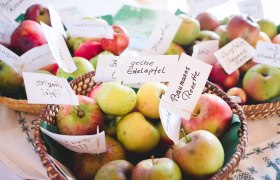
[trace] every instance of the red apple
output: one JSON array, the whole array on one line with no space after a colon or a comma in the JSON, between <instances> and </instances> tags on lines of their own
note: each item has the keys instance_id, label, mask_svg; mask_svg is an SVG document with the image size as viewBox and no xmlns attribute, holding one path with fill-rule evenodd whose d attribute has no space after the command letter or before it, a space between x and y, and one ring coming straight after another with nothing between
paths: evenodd
<instances>
[{"instance_id":1,"label":"red apple","mask_svg":"<svg viewBox=\"0 0 280 180\"><path fill-rule=\"evenodd\" d=\"M100 38L102 39L100 41L103 49L111 52L115 55L119 55L128 47L129 43L129 37L124 27L117 25L113 25L112 27L114 31L113 35L113 39Z\"/></svg>"},{"instance_id":2,"label":"red apple","mask_svg":"<svg viewBox=\"0 0 280 180\"><path fill-rule=\"evenodd\" d=\"M224 89L228 89L232 87L235 87L238 83L240 75L239 70L237 70L230 74L227 74L221 65L217 60L213 65L212 69L209 76L209 79L211 82L221 84Z\"/></svg>"},{"instance_id":3,"label":"red apple","mask_svg":"<svg viewBox=\"0 0 280 180\"><path fill-rule=\"evenodd\" d=\"M47 43L47 42L39 24L39 23L36 22L31 20L25 20L18 26L12 34L11 37L11 45L16 52L17 53L21 55L22 54L35 47L40 46Z\"/></svg>"},{"instance_id":4,"label":"red apple","mask_svg":"<svg viewBox=\"0 0 280 180\"><path fill-rule=\"evenodd\" d=\"M242 88L238 87L235 87L231 88L225 93L229 96L236 96L240 98L240 102L237 104L246 104L248 100L248 98L247 94Z\"/></svg>"},{"instance_id":5,"label":"red apple","mask_svg":"<svg viewBox=\"0 0 280 180\"><path fill-rule=\"evenodd\" d=\"M38 23L43 22L48 25L51 26L51 24L49 12L48 8L40 4L34 4L32 5L26 10L25 15L25 19L28 20L32 20L38 22Z\"/></svg>"},{"instance_id":6,"label":"red apple","mask_svg":"<svg viewBox=\"0 0 280 180\"><path fill-rule=\"evenodd\" d=\"M101 84L97 84L99 85L95 85L91 90L88 95L90 97L94 99L96 99L98 91L100 90L101 86Z\"/></svg>"},{"instance_id":7,"label":"red apple","mask_svg":"<svg viewBox=\"0 0 280 180\"><path fill-rule=\"evenodd\" d=\"M223 99L218 96L211 94L202 94L199 99L191 117L189 120L183 119L182 120L182 124L185 131L185 132L189 133L198 130L206 130L211 132L217 136L218 137L219 137L224 134L229 127L230 126L233 113L230 107Z\"/></svg>"},{"instance_id":8,"label":"red apple","mask_svg":"<svg viewBox=\"0 0 280 180\"><path fill-rule=\"evenodd\" d=\"M280 34L278 34L272 38L272 43L279 44L280 44Z\"/></svg>"},{"instance_id":9,"label":"red apple","mask_svg":"<svg viewBox=\"0 0 280 180\"><path fill-rule=\"evenodd\" d=\"M221 85L217 83L212 83L215 85L219 88L224 91L224 89Z\"/></svg>"},{"instance_id":10,"label":"red apple","mask_svg":"<svg viewBox=\"0 0 280 180\"><path fill-rule=\"evenodd\" d=\"M88 41L86 41L82 42L78 48L74 51L74 56L77 57L82 57L88 60L91 60L89 59L93 58L103 51L103 49L100 42L92 40Z\"/></svg>"},{"instance_id":11,"label":"red apple","mask_svg":"<svg viewBox=\"0 0 280 180\"><path fill-rule=\"evenodd\" d=\"M56 75L57 71L59 67L57 63L52 63L54 64L51 64L41 68L41 70L45 70L48 71L54 75Z\"/></svg>"},{"instance_id":12,"label":"red apple","mask_svg":"<svg viewBox=\"0 0 280 180\"><path fill-rule=\"evenodd\" d=\"M68 105L61 105L57 114L57 126L60 133L60 134L71 135L87 135L96 134L98 125L100 128L103 126L104 118L103 114L100 108L95 100L89 97L81 95L78 95L79 104L78 106Z\"/></svg>"},{"instance_id":13,"label":"red apple","mask_svg":"<svg viewBox=\"0 0 280 180\"><path fill-rule=\"evenodd\" d=\"M101 154L99 154L77 153L74 157L73 164L73 171L77 178L78 179L94 179L95 175L100 168L105 164L112 161L117 160L125 159L125 151L118 141L108 136L105 136L106 140L106 149L107 151Z\"/></svg>"},{"instance_id":14,"label":"red apple","mask_svg":"<svg viewBox=\"0 0 280 180\"><path fill-rule=\"evenodd\" d=\"M219 20L212 14L208 12L203 12L199 14L196 17L196 18L199 22L200 24L201 30L207 30L214 31L216 27L218 27L220 24Z\"/></svg>"},{"instance_id":15,"label":"red apple","mask_svg":"<svg viewBox=\"0 0 280 180\"><path fill-rule=\"evenodd\" d=\"M254 62L252 59L248 61L240 67L239 66L239 71L241 75L243 75L252 67L258 63Z\"/></svg>"},{"instance_id":16,"label":"red apple","mask_svg":"<svg viewBox=\"0 0 280 180\"><path fill-rule=\"evenodd\" d=\"M241 37L249 43L252 44L257 41L258 36L260 31L260 28L258 24L249 16L235 15L229 21L227 25L227 35L229 39L229 40L233 40L238 37Z\"/></svg>"}]
</instances>

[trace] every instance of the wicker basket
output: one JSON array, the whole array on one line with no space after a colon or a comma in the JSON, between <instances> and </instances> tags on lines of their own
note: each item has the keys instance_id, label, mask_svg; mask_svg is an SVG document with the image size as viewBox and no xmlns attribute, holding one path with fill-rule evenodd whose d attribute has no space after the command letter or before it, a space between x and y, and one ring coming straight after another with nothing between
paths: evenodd
<instances>
[{"instance_id":1,"label":"wicker basket","mask_svg":"<svg viewBox=\"0 0 280 180\"><path fill-rule=\"evenodd\" d=\"M238 133L239 141L238 145L235 152L228 163L218 172L210 179L223 179L228 177L235 172L240 160L244 153L247 142L247 128L245 116L243 111L241 107L234 102L222 91L211 83L207 82L204 89L204 93L208 93L215 94L219 96L225 100L230 106L233 112L239 116L241 122L241 126ZM52 162L48 155L47 149L44 142L41 137L40 125L40 121L45 121L51 124L55 124L56 119L56 115L59 108L59 106L55 105L47 105L44 110L40 117L36 122L35 127L35 131L34 136L35 140L35 144L42 162L47 171L49 177L54 180L61 179L67 179L56 167ZM93 80L94 76L94 72L91 72L76 79L70 82L71 86L77 94L86 95L92 88L96 84Z\"/></svg>"}]
</instances>

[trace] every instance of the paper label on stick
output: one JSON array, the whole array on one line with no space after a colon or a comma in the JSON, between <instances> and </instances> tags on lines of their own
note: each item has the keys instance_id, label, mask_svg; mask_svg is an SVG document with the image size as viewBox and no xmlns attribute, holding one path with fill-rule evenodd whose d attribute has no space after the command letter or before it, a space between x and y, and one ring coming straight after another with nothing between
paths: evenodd
<instances>
[{"instance_id":1,"label":"paper label on stick","mask_svg":"<svg viewBox=\"0 0 280 180\"><path fill-rule=\"evenodd\" d=\"M11 21L14 21L20 14L25 12L27 8L33 4L33 0L0 0L0 14L1 14L7 18Z\"/></svg>"},{"instance_id":2,"label":"paper label on stick","mask_svg":"<svg viewBox=\"0 0 280 180\"><path fill-rule=\"evenodd\" d=\"M164 96L161 99L161 104L164 105L163 108L168 111L172 112L183 118L188 120L190 117L192 112L195 107L200 96L202 92L211 70L212 66L205 63L201 61L194 59L186 54L182 54L179 61L177 66L175 78L171 80L166 91Z\"/></svg>"},{"instance_id":3,"label":"paper label on stick","mask_svg":"<svg viewBox=\"0 0 280 180\"><path fill-rule=\"evenodd\" d=\"M64 21L64 23L67 28L68 32L69 32L71 37L75 37L94 38L102 38L113 39L113 30L111 26L105 21L97 19L75 19L77 20L70 19L72 20Z\"/></svg>"},{"instance_id":4,"label":"paper label on stick","mask_svg":"<svg viewBox=\"0 0 280 180\"><path fill-rule=\"evenodd\" d=\"M59 67L60 67L66 72L70 73L74 72L77 68L72 58L68 48L63 37L60 32L59 32L55 29L41 22L41 26L44 34L48 43L53 56L55 59Z\"/></svg>"},{"instance_id":5,"label":"paper label on stick","mask_svg":"<svg viewBox=\"0 0 280 180\"><path fill-rule=\"evenodd\" d=\"M165 53L172 41L176 33L182 22L182 19L175 15L171 13L166 11L162 11L160 15L153 31L144 50L143 54L150 54L161 55Z\"/></svg>"},{"instance_id":6,"label":"paper label on stick","mask_svg":"<svg viewBox=\"0 0 280 180\"><path fill-rule=\"evenodd\" d=\"M240 37L235 39L229 43L219 50L214 53L214 54L219 62L222 66L228 75L229 74L230 74L236 70L241 66L244 64L254 56L255 51L253 47L248 43Z\"/></svg>"},{"instance_id":7,"label":"paper label on stick","mask_svg":"<svg viewBox=\"0 0 280 180\"><path fill-rule=\"evenodd\" d=\"M58 12L50 5L46 6L48 7L50 19L52 28L56 29L59 32L66 38L67 37L62 21Z\"/></svg>"},{"instance_id":8,"label":"paper label on stick","mask_svg":"<svg viewBox=\"0 0 280 180\"><path fill-rule=\"evenodd\" d=\"M117 75L117 81L119 82L123 82L123 84L145 83L146 82L169 82L172 77L172 74L174 74L174 70L176 67L178 60L178 55L154 55L152 56L139 56L121 57L122 59L122 63L118 66Z\"/></svg>"},{"instance_id":9,"label":"paper label on stick","mask_svg":"<svg viewBox=\"0 0 280 180\"><path fill-rule=\"evenodd\" d=\"M41 127L40 126L41 131L53 139L66 148L71 150L75 152L82 153L98 154L101 153L106 152L106 147L105 132L103 131L94 135L88 135L74 136L64 135L53 133Z\"/></svg>"},{"instance_id":10,"label":"paper label on stick","mask_svg":"<svg viewBox=\"0 0 280 180\"><path fill-rule=\"evenodd\" d=\"M199 43L194 46L193 47L193 52L192 56L193 58L198 59L206 63L211 65L212 64L216 61L216 56L215 58L214 54L218 49L219 51L219 40L210 40L208 41L203 41Z\"/></svg>"},{"instance_id":11,"label":"paper label on stick","mask_svg":"<svg viewBox=\"0 0 280 180\"><path fill-rule=\"evenodd\" d=\"M258 41L256 49L256 52L254 57L253 60L254 61L258 63L265 64L277 67L280 67L280 45L278 44L271 43L267 42Z\"/></svg>"},{"instance_id":12,"label":"paper label on stick","mask_svg":"<svg viewBox=\"0 0 280 180\"><path fill-rule=\"evenodd\" d=\"M56 76L46 74L38 73L22 72L23 77L28 101L29 104L64 104L77 105L79 104L78 99L78 98L75 93L70 86L66 79L60 78Z\"/></svg>"},{"instance_id":13,"label":"paper label on stick","mask_svg":"<svg viewBox=\"0 0 280 180\"><path fill-rule=\"evenodd\" d=\"M261 0L243 0L241 1L237 1L237 4L239 8L241 13L243 14L247 14L253 17L258 20L263 19L264 16L263 5Z\"/></svg>"},{"instance_id":14,"label":"paper label on stick","mask_svg":"<svg viewBox=\"0 0 280 180\"><path fill-rule=\"evenodd\" d=\"M10 38L15 29L17 28L19 24L17 22L13 21L8 21L6 18L2 17L0 19L0 42L3 43L10 44Z\"/></svg>"},{"instance_id":15,"label":"paper label on stick","mask_svg":"<svg viewBox=\"0 0 280 180\"><path fill-rule=\"evenodd\" d=\"M230 0L186 0L192 12L198 14L198 13L203 12L211 8L224 3Z\"/></svg>"}]
</instances>

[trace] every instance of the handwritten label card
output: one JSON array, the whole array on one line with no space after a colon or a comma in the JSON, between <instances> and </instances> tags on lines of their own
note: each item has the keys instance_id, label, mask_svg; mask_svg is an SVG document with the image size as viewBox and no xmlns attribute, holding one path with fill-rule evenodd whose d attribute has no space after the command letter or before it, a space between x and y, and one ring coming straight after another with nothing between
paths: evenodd
<instances>
[{"instance_id":1,"label":"handwritten label card","mask_svg":"<svg viewBox=\"0 0 280 180\"><path fill-rule=\"evenodd\" d=\"M1 14L7 18L11 21L14 21L20 14L25 12L27 8L33 4L33 0L0 0L0 14Z\"/></svg>"},{"instance_id":2,"label":"handwritten label card","mask_svg":"<svg viewBox=\"0 0 280 180\"><path fill-rule=\"evenodd\" d=\"M214 54L219 62L222 66L226 72L226 73L230 74L236 70L245 63L253 57L255 52L254 48L248 43L240 37L235 39L216 52Z\"/></svg>"},{"instance_id":3,"label":"handwritten label card","mask_svg":"<svg viewBox=\"0 0 280 180\"><path fill-rule=\"evenodd\" d=\"M60 78L56 76L46 74L38 73L23 72L23 76L28 102L28 103L33 104L64 104L77 105L79 104L78 99L75 93L70 86L66 79Z\"/></svg>"},{"instance_id":4,"label":"handwritten label card","mask_svg":"<svg viewBox=\"0 0 280 180\"><path fill-rule=\"evenodd\" d=\"M175 72L172 79L169 84L164 96L161 99L161 107L164 109L174 113L183 118L188 119L190 118L192 112L195 107L200 96L202 92L211 70L212 66L205 63L201 61L194 59L186 54L182 54L179 61Z\"/></svg>"},{"instance_id":5,"label":"handwritten label card","mask_svg":"<svg viewBox=\"0 0 280 180\"><path fill-rule=\"evenodd\" d=\"M280 45L278 44L270 43L268 42L258 41L256 49L256 52L254 57L253 60L254 61L258 63L265 64L277 67L280 67Z\"/></svg>"},{"instance_id":6,"label":"handwritten label card","mask_svg":"<svg viewBox=\"0 0 280 180\"><path fill-rule=\"evenodd\" d=\"M20 71L16 68L21 65L21 62L18 55L13 52L4 46L0 44L0 60L1 60L7 64L11 67L17 72Z\"/></svg>"},{"instance_id":7,"label":"handwritten label card","mask_svg":"<svg viewBox=\"0 0 280 180\"><path fill-rule=\"evenodd\" d=\"M243 14L247 14L255 18L256 19L263 19L264 15L262 1L260 0L243 0L241 1L237 1L237 4L239 8L241 13Z\"/></svg>"},{"instance_id":8,"label":"handwritten label card","mask_svg":"<svg viewBox=\"0 0 280 180\"><path fill-rule=\"evenodd\" d=\"M94 38L101 38L103 37L109 39L113 39L113 30L112 28L106 21L98 19L70 19L72 20L64 21L64 23L67 28L68 32L69 32L71 37L75 37Z\"/></svg>"},{"instance_id":9,"label":"handwritten label card","mask_svg":"<svg viewBox=\"0 0 280 180\"><path fill-rule=\"evenodd\" d=\"M144 54L150 54L161 55L165 53L173 39L176 33L182 22L182 19L171 13L166 11L162 11L160 15L153 31L144 50Z\"/></svg>"},{"instance_id":10,"label":"handwritten label card","mask_svg":"<svg viewBox=\"0 0 280 180\"><path fill-rule=\"evenodd\" d=\"M190 9L192 12L197 14L201 12L203 12L211 8L224 3L230 0L187 0L188 6L189 4Z\"/></svg>"},{"instance_id":11,"label":"handwritten label card","mask_svg":"<svg viewBox=\"0 0 280 180\"><path fill-rule=\"evenodd\" d=\"M57 134L53 133L41 127L40 126L41 131L59 143L66 148L71 150L75 152L84 153L97 154L101 153L106 152L106 147L105 132L98 133L94 135L73 136L72 136Z\"/></svg>"},{"instance_id":12,"label":"handwritten label card","mask_svg":"<svg viewBox=\"0 0 280 180\"><path fill-rule=\"evenodd\" d=\"M50 5L46 6L48 7L50 18L52 28L56 29L59 32L66 38L67 37L62 21L58 12Z\"/></svg>"},{"instance_id":13,"label":"handwritten label card","mask_svg":"<svg viewBox=\"0 0 280 180\"><path fill-rule=\"evenodd\" d=\"M162 108L160 102L160 107L159 109L161 122L164 130L169 138L176 144L179 140L180 129L181 125L181 117L177 115L176 114Z\"/></svg>"},{"instance_id":14,"label":"handwritten label card","mask_svg":"<svg viewBox=\"0 0 280 180\"><path fill-rule=\"evenodd\" d=\"M14 21L9 21L5 18L4 17L0 18L0 42L3 43L10 44L10 38L15 29L18 27L18 23Z\"/></svg>"},{"instance_id":15,"label":"handwritten label card","mask_svg":"<svg viewBox=\"0 0 280 180\"><path fill-rule=\"evenodd\" d=\"M154 55L152 56L140 56L122 57L121 65L118 66L117 75L117 81L119 82L123 82L123 84L130 84L150 82L155 82L153 81L162 82L169 82L176 67L178 60L178 55Z\"/></svg>"},{"instance_id":16,"label":"handwritten label card","mask_svg":"<svg viewBox=\"0 0 280 180\"><path fill-rule=\"evenodd\" d=\"M63 37L60 32L53 28L41 22L41 26L44 34L48 43L53 56L55 59L59 67L60 67L66 72L70 73L74 72L77 68L72 58L68 48Z\"/></svg>"},{"instance_id":17,"label":"handwritten label card","mask_svg":"<svg viewBox=\"0 0 280 180\"><path fill-rule=\"evenodd\" d=\"M193 58L201 60L206 63L212 65L216 60L216 56L215 58L214 54L218 49L219 51L219 40L210 40L208 41L203 41L197 44L193 47L193 52L192 56Z\"/></svg>"},{"instance_id":18,"label":"handwritten label card","mask_svg":"<svg viewBox=\"0 0 280 180\"><path fill-rule=\"evenodd\" d=\"M97 64L96 73L94 78L95 82L109 82L116 81L117 75L117 67L120 60L120 56L106 55L99 55Z\"/></svg>"}]
</instances>

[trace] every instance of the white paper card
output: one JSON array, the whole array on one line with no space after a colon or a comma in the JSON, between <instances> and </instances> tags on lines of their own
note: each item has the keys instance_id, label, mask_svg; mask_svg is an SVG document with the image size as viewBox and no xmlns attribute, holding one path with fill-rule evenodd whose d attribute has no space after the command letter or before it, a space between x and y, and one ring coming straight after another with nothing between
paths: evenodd
<instances>
[{"instance_id":1,"label":"white paper card","mask_svg":"<svg viewBox=\"0 0 280 180\"><path fill-rule=\"evenodd\" d=\"M17 72L18 72L20 71L16 68L21 65L22 61L21 63L19 56L4 46L0 44L0 60L1 60L7 64L11 67Z\"/></svg>"},{"instance_id":2,"label":"white paper card","mask_svg":"<svg viewBox=\"0 0 280 180\"><path fill-rule=\"evenodd\" d=\"M199 43L194 46L193 47L193 52L192 57L196 59L198 59L206 63L212 65L216 60L216 56L215 58L214 54L218 49L219 51L219 40L211 40L207 41L203 41Z\"/></svg>"},{"instance_id":3,"label":"white paper card","mask_svg":"<svg viewBox=\"0 0 280 180\"><path fill-rule=\"evenodd\" d=\"M10 38L15 29L17 28L19 24L17 22L13 21L9 21L5 18L4 17L0 17L0 42L3 43L10 44Z\"/></svg>"},{"instance_id":4,"label":"white paper card","mask_svg":"<svg viewBox=\"0 0 280 180\"><path fill-rule=\"evenodd\" d=\"M189 8L193 13L197 14L201 12L203 12L211 8L224 3L230 0L186 0L189 6Z\"/></svg>"},{"instance_id":5,"label":"white paper card","mask_svg":"<svg viewBox=\"0 0 280 180\"><path fill-rule=\"evenodd\" d=\"M64 104L77 105L79 104L78 99L78 98L75 93L70 86L66 79L61 78L52 75L39 73L24 72L22 73L23 77L28 101L29 104Z\"/></svg>"},{"instance_id":6,"label":"white paper card","mask_svg":"<svg viewBox=\"0 0 280 180\"><path fill-rule=\"evenodd\" d=\"M105 21L102 21L98 19L73 19L65 21L64 22L64 23L67 28L68 32L69 32L71 37L75 37L94 38L102 38L113 39L113 30L111 26Z\"/></svg>"},{"instance_id":7,"label":"white paper card","mask_svg":"<svg viewBox=\"0 0 280 180\"><path fill-rule=\"evenodd\" d=\"M223 47L219 50L214 53L214 54L219 62L222 66L228 75L229 74L230 74L236 70L241 66L244 64L254 56L255 51L253 47L243 39L239 37L235 39Z\"/></svg>"},{"instance_id":8,"label":"white paper card","mask_svg":"<svg viewBox=\"0 0 280 180\"><path fill-rule=\"evenodd\" d=\"M144 53L146 54L150 54L161 55L165 53L172 41L176 33L182 22L182 19L175 15L171 13L166 11L162 11L158 19L154 29L149 39L147 44L144 48Z\"/></svg>"},{"instance_id":9,"label":"white paper card","mask_svg":"<svg viewBox=\"0 0 280 180\"><path fill-rule=\"evenodd\" d=\"M48 43L53 56L55 59L59 67L60 67L66 72L70 73L74 72L77 68L72 58L68 48L62 35L62 34L55 29L41 22L41 26L44 34Z\"/></svg>"},{"instance_id":10,"label":"white paper card","mask_svg":"<svg viewBox=\"0 0 280 180\"><path fill-rule=\"evenodd\" d=\"M96 82L112 82L116 81L117 75L117 67L120 60L120 58L119 56L107 55L99 55L98 58L97 66L95 75L94 80Z\"/></svg>"},{"instance_id":11,"label":"white paper card","mask_svg":"<svg viewBox=\"0 0 280 180\"><path fill-rule=\"evenodd\" d=\"M159 109L161 122L164 130L167 135L174 143L175 144L179 141L179 137L181 124L181 117L171 112L164 109L165 106L161 104L163 102L160 102L160 106Z\"/></svg>"},{"instance_id":12,"label":"white paper card","mask_svg":"<svg viewBox=\"0 0 280 180\"><path fill-rule=\"evenodd\" d=\"M254 61L258 63L265 64L277 67L280 67L280 45L278 44L270 43L268 42L258 41L256 49L256 52L254 57L253 60Z\"/></svg>"},{"instance_id":13,"label":"white paper card","mask_svg":"<svg viewBox=\"0 0 280 180\"><path fill-rule=\"evenodd\" d=\"M264 15L262 1L260 0L240 0L242 1L237 1L237 4L239 8L241 13L243 14L247 14L253 17L258 20L263 19Z\"/></svg>"},{"instance_id":14,"label":"white paper card","mask_svg":"<svg viewBox=\"0 0 280 180\"><path fill-rule=\"evenodd\" d=\"M51 24L52 27L62 34L65 38L67 37L62 21L58 12L50 5L46 6L48 7L49 13Z\"/></svg>"},{"instance_id":15,"label":"white paper card","mask_svg":"<svg viewBox=\"0 0 280 180\"><path fill-rule=\"evenodd\" d=\"M123 84L132 84L150 82L168 82L171 80L173 72L175 71L178 60L178 55L155 55L151 56L139 56L121 57L122 59L121 64L120 62L117 71L117 81L119 82L123 82Z\"/></svg>"},{"instance_id":16,"label":"white paper card","mask_svg":"<svg viewBox=\"0 0 280 180\"><path fill-rule=\"evenodd\" d=\"M190 118L192 112L195 107L200 96L202 92L211 70L212 66L205 63L201 61L195 59L185 54L181 54L178 64L175 72L172 72L175 74L173 78L170 82L164 96L161 99L162 108L169 111L174 113L183 118L188 119Z\"/></svg>"},{"instance_id":17,"label":"white paper card","mask_svg":"<svg viewBox=\"0 0 280 180\"><path fill-rule=\"evenodd\" d=\"M33 0L0 0L0 13L11 21L14 21L20 14L25 12L27 8L33 4Z\"/></svg>"},{"instance_id":18,"label":"white paper card","mask_svg":"<svg viewBox=\"0 0 280 180\"><path fill-rule=\"evenodd\" d=\"M74 136L64 135L53 133L41 127L40 126L41 131L53 139L66 148L71 150L75 152L84 153L97 154L101 153L106 152L106 147L105 132L103 131L94 135L86 135Z\"/></svg>"}]
</instances>

